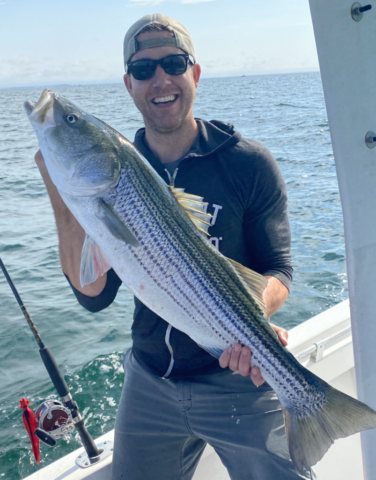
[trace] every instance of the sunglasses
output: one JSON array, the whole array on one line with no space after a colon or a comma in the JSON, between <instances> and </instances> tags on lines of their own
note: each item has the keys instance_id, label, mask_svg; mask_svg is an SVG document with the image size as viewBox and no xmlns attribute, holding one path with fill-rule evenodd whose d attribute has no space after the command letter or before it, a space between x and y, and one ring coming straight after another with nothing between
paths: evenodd
<instances>
[{"instance_id":1,"label":"sunglasses","mask_svg":"<svg viewBox=\"0 0 376 480\"><path fill-rule=\"evenodd\" d=\"M160 65L165 72L170 75L180 75L186 72L188 63L190 60L188 54L178 54L174 55L170 55L158 60L146 59L142 59L127 63L127 73L132 75L137 80L148 80L154 76L157 66Z\"/></svg>"}]
</instances>

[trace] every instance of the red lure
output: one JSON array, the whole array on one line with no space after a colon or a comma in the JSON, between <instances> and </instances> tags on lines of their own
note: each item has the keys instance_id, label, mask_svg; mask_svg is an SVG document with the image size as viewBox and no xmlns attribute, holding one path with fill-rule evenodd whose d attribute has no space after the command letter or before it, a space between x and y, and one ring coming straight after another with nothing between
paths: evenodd
<instances>
[{"instance_id":1,"label":"red lure","mask_svg":"<svg viewBox=\"0 0 376 480\"><path fill-rule=\"evenodd\" d=\"M29 401L25 398L20 399L20 406L23 410L22 416L24 425L29 435L32 447L33 453L35 457L37 463L39 464L40 458L39 444L39 440L34 433L35 429L37 428L37 424L35 416L32 410L28 407Z\"/></svg>"}]
</instances>

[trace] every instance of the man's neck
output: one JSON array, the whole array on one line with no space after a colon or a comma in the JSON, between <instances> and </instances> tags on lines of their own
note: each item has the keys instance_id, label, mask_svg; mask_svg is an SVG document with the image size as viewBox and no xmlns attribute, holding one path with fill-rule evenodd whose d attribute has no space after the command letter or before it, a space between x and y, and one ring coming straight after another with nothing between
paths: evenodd
<instances>
[{"instance_id":1,"label":"man's neck","mask_svg":"<svg viewBox=\"0 0 376 480\"><path fill-rule=\"evenodd\" d=\"M196 138L198 133L198 127L196 122L192 117L192 121L183 126L178 130L168 133L162 133L154 130L145 125L145 138L150 149L159 159L163 163L170 163L179 159L189 150Z\"/></svg>"}]
</instances>

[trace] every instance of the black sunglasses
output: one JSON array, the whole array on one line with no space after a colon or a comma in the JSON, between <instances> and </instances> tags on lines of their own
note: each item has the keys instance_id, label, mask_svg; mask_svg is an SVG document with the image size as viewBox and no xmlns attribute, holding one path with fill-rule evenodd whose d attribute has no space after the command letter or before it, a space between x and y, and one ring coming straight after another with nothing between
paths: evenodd
<instances>
[{"instance_id":1,"label":"black sunglasses","mask_svg":"<svg viewBox=\"0 0 376 480\"><path fill-rule=\"evenodd\" d=\"M188 63L190 60L188 54L177 54L175 55L170 55L158 60L146 59L142 59L127 63L127 73L132 75L137 80L148 80L154 76L157 67L159 64L168 75L180 75L186 72Z\"/></svg>"}]
</instances>

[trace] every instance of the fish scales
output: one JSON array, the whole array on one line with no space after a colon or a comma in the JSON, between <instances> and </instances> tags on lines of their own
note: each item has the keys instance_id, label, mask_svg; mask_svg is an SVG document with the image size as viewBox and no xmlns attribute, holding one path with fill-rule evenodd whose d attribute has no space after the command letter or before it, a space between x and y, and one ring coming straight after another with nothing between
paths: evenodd
<instances>
[{"instance_id":1,"label":"fish scales","mask_svg":"<svg viewBox=\"0 0 376 480\"><path fill-rule=\"evenodd\" d=\"M147 222L147 227L143 233L147 235L150 228L150 223L156 223L159 228L157 235L153 237L152 242L149 241L147 245L149 248L144 247L145 255L138 255L145 265L149 265L148 260L153 257L151 264L157 267L156 272L157 282L162 276L164 287L172 291L172 287L177 285L176 279L182 280L184 284L190 288L195 288L196 281L199 276L197 272L193 272L194 279L190 281L188 273L189 269L187 262L178 261L179 253L167 239L165 233L167 230L167 226L163 217L158 219L154 217ZM136 224L136 228L138 233L138 240L144 244L142 232L145 223L139 222L141 225ZM192 302L184 291L179 287L184 300L189 302L189 307L197 311L197 306ZM154 248L161 249L162 255L154 257ZM122 205L122 198L120 197L119 201ZM156 225L153 230L157 231ZM162 243L162 247L158 244ZM186 307L187 313L189 311ZM162 228L160 226L162 222Z\"/></svg>"},{"instance_id":2,"label":"fish scales","mask_svg":"<svg viewBox=\"0 0 376 480\"><path fill-rule=\"evenodd\" d=\"M83 248L81 272L84 283L90 283L112 266L124 283L142 302L176 328L184 332L200 345L216 356L229 345L239 342L252 350L252 364L259 367L263 376L275 391L281 403L285 421L287 439L292 460L300 473L304 473L320 460L335 440L376 426L376 413L366 405L336 390L302 366L280 343L274 331L264 317L260 287L265 281L262 277L227 259L195 228L189 206L184 206L181 191L170 189L129 142L111 127L50 91L45 90L36 104L25 101L25 110L36 133L50 175L64 201L88 235ZM192 199L186 196L188 204Z\"/></svg>"},{"instance_id":3,"label":"fish scales","mask_svg":"<svg viewBox=\"0 0 376 480\"><path fill-rule=\"evenodd\" d=\"M260 319L253 318L251 314L260 315L260 311L254 308L253 304L237 312L230 308L231 305L242 305L250 298L230 298L225 302L225 294L233 290L223 287L228 279L218 282L216 276L222 273L222 268L215 268L218 264L218 257L215 250L211 270L209 260L205 256L200 259L202 263L201 269L192 264L192 257L188 254L192 253L192 242L183 242L190 233L185 231L186 223L185 217L174 229L173 216L168 214L170 208L176 208L171 202L158 209L158 189L149 189L153 179L148 178L147 168L143 175L134 175L133 182L125 175L117 187L118 197L115 207L119 204L119 212L128 211L127 199L139 195L142 201L137 204L149 205L153 204L156 208L144 209L143 216L143 229L136 225L134 232L138 234L137 238L142 244L145 240L151 248L144 248L146 260L152 258L152 264L158 264L161 258L170 258L166 265L172 272L168 273L167 269L161 270L156 277L150 270L151 279L168 289L179 292L183 299L178 300L179 295L175 295L174 299L180 307L188 302L188 307L182 307L189 317L194 319L197 313L201 314L199 319L209 323L213 332L218 333L218 320L225 317L227 321L224 333L230 333L230 338L225 344L240 342L251 347L254 354L254 364L265 370L268 377L279 378L284 378L284 383L278 382L278 387L282 387L289 381L298 384L290 374L291 370L276 356L276 350L273 344L268 345L268 334L263 338L264 342L255 340L251 326L247 329L245 325L255 322L260 323ZM159 247L158 242L150 241L150 231L158 232L155 238L164 239L164 244L168 250ZM175 278L182 279L181 270L182 256L185 260L183 286L178 283ZM302 386L297 390L302 392L307 385L303 377L299 375ZM196 252L203 240L201 236L197 234ZM238 279L235 273L229 268L229 273L237 283ZM141 211L137 210L134 215L128 214L132 218L139 218ZM295 401L303 402L302 398L296 393ZM197 289L201 289L203 298L197 295ZM129 188L133 184L134 195L130 194ZM204 311L199 312L197 305L203 306ZM186 255L185 244L191 249ZM155 252L153 248L157 247L162 256ZM151 263L144 260L145 269ZM124 194L122 195L122 184L124 182ZM190 299L201 300L200 304ZM219 292L214 290L218 284ZM232 331L228 325L234 325ZM179 249L173 247L179 244ZM140 261L145 258L140 255ZM194 281L198 286L194 288ZM179 236L174 239L174 234ZM243 331L243 336L238 334ZM190 230L192 225L188 224ZM195 295L190 295L190 291Z\"/></svg>"},{"instance_id":4,"label":"fish scales","mask_svg":"<svg viewBox=\"0 0 376 480\"><path fill-rule=\"evenodd\" d=\"M225 342L223 347L238 342L249 346L253 352L253 364L260 367L268 381L272 384L277 392L290 380L295 386L293 393L289 395L289 400L301 403L301 409L306 403L308 398L304 398L296 392L303 392L306 385L304 377L295 372L295 379L288 365L283 365L283 355L279 356L274 343L269 341L268 331L263 337L259 335L260 311L255 304L251 302L248 295L231 266L222 266L218 259L217 251L213 248L208 260L206 245L202 248L204 241L201 235L196 235L196 245L192 246L192 241L187 242L192 226L184 216L176 218L170 211L176 209L175 201L166 196L161 195L158 188L149 188L153 181L147 168L141 174L136 170L124 171L116 190L110 194L115 197L114 208L121 214L128 211L127 216L133 219L128 225L142 245L143 254L134 254L143 268L147 271L151 279L173 299L195 323L204 322L209 325L211 331L221 336ZM227 288L231 283L240 284L242 295L236 297L232 292L237 292L236 288ZM162 209L157 207L160 197L166 201ZM192 253L196 249L195 262L192 262ZM164 318L164 312L154 308ZM150 208L145 208L145 204L155 206ZM285 378L283 384L277 379ZM154 231L154 236L150 237L150 231ZM203 256L196 255L203 250ZM257 327L252 330L252 323ZM199 289L202 295L196 294ZM176 323L177 329L182 326ZM223 277L223 273L227 273L227 277ZM228 320L223 323L222 318Z\"/></svg>"},{"instance_id":5,"label":"fish scales","mask_svg":"<svg viewBox=\"0 0 376 480\"><path fill-rule=\"evenodd\" d=\"M218 264L218 256L213 248L214 257L213 262L209 262L204 255L200 259L196 256L196 260L201 260L201 268L192 263L192 257L189 250L185 256L186 251L184 243L192 250L191 242L184 242L190 232L184 231L184 227L188 227L190 231L192 227L186 218L182 216L180 224L176 225L175 230L173 220L169 221L168 209L169 205L164 205L164 208L158 210L165 212L157 218L149 218L147 222L148 226L155 221L160 228L158 234L158 238L165 239L164 244L169 246L169 252L164 251L162 258L168 256L170 266L172 271L169 279L177 278L181 279L181 275L175 266L181 264L181 257L184 256L186 260L185 264L183 286L179 291L184 298L189 299L189 296L185 292L195 284L199 286L196 289L196 295L198 288L202 293L202 300L205 307L204 318L208 316L208 312L213 313L214 307L218 306L219 301L227 291L223 287L223 282L216 281L216 275L220 276L222 272L217 268L217 273L214 269ZM144 182L144 188L143 193L147 198L142 199L146 204L150 204L150 200L153 201L152 196L157 194L155 189L150 189L150 185L151 179L146 178ZM218 312L230 315L229 322L237 319L228 307L226 311ZM229 306L243 303L239 299L231 298L227 304ZM148 231L145 231L145 237L140 233L140 229L137 229L140 234L138 238L141 242L149 238ZM197 240L196 251L200 246L204 241L200 235L197 235ZM238 278L230 266L229 273L237 283ZM120 205L126 204L126 197L122 197L118 200ZM140 181L136 188L138 192L142 192L142 185ZM223 291L215 292L215 286L218 286ZM190 303L194 309L197 303L191 300ZM249 310L255 310L254 305L250 305ZM149 214L145 211L145 220ZM177 208L173 201L172 208ZM178 238L174 238L174 234L178 234ZM179 245L179 248L174 248L174 245ZM135 181L140 180L137 175ZM120 184L117 190L121 191ZM206 254L207 245L204 245ZM210 300L205 302L204 297ZM210 272L214 275L211 279ZM153 225L153 230L157 230ZM193 277L192 281L188 280ZM230 340L234 341L234 337ZM210 307L210 302L213 307ZM198 298L193 296L191 298ZM175 285L178 286L176 281Z\"/></svg>"},{"instance_id":6,"label":"fish scales","mask_svg":"<svg viewBox=\"0 0 376 480\"><path fill-rule=\"evenodd\" d=\"M159 231L155 238L165 246L166 250L162 248L163 256L155 252L154 263L163 259L169 258L167 263L171 271L168 278L178 287L183 297L189 300L189 296L185 292L189 289L194 288L193 285L197 285L196 290L202 291L203 296L210 300L203 304L206 308L204 314L207 318L207 312L213 310L209 305L217 306L222 297L221 292L215 293L215 284L223 288L223 282L217 282L215 277L216 273L203 254L200 259L201 267L192 264L192 247L191 242L186 242L192 228L190 221L183 216L179 218L180 222L173 221L175 215L169 215L169 209L176 209L175 200L170 201L163 205L163 209L146 209L142 212L138 210L134 215L128 214L134 218L138 218L142 215L143 222L138 222L131 227L138 236L139 241L149 246L149 259L154 247L161 248L150 240L150 231ZM144 176L134 174L132 179L124 177L124 195L120 195L123 189L121 182L117 187L119 199L115 205L119 204L119 210L128 211L127 198L132 198L136 195L140 196L144 205L156 204L158 197L158 189L150 188L152 179L147 177L147 169ZM198 233L197 238L197 250L203 242L206 251L207 246L205 241ZM214 260L211 265L217 266L218 256L213 246ZM179 288L178 283L173 281L174 278L183 279L183 288ZM235 281L239 283L237 276L230 267L229 272ZM196 309L197 302L190 301L190 305ZM183 263L184 279L179 270ZM134 187L134 194L129 193L132 183ZM207 277L210 277L210 269L214 275L208 282ZM229 307L225 312L219 313L231 314ZM165 282L167 272L163 271L163 277ZM139 255L141 261L145 256ZM150 264L144 260L145 265ZM231 301L236 301L230 298L229 306ZM249 307L252 311L253 304ZM173 246L179 245L179 249ZM163 215L159 214L163 210ZM145 257L148 258L147 251ZM186 248L191 250L187 252Z\"/></svg>"}]
</instances>

